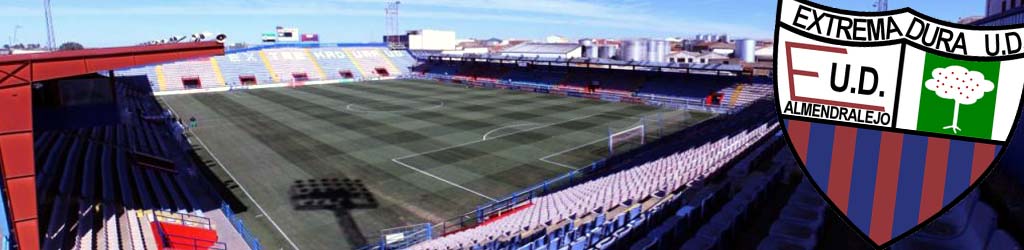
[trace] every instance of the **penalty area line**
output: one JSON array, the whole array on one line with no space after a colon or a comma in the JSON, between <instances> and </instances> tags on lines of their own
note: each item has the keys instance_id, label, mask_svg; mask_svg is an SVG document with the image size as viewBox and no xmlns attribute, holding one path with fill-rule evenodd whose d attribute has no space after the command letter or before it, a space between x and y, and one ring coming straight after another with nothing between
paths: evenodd
<instances>
[{"instance_id":1,"label":"penalty area line","mask_svg":"<svg viewBox=\"0 0 1024 250\"><path fill-rule=\"evenodd\" d=\"M592 145L599 142L607 140L607 138L602 138L589 142L567 149L545 156L539 159L541 161L568 168L575 170L580 168L566 164L550 160L549 158L556 156L588 146Z\"/></svg>"},{"instance_id":2,"label":"penalty area line","mask_svg":"<svg viewBox=\"0 0 1024 250\"><path fill-rule=\"evenodd\" d=\"M393 162L400 165L413 170L431 177L456 187L472 193L492 201L498 201L493 198L476 191L463 186L425 171L400 161L399 159L395 158L396 159L391 159Z\"/></svg>"},{"instance_id":3,"label":"penalty area line","mask_svg":"<svg viewBox=\"0 0 1024 250\"><path fill-rule=\"evenodd\" d=\"M551 160L549 158L560 155L585 147L604 141L608 140L608 138L600 138L602 139L597 139L593 141L589 142L570 148L548 155L541 158L538 160L545 162L555 165L575 170L580 168L563 163ZM636 115L631 116L617 116L623 118L629 118L636 117ZM639 124L639 122L633 124Z\"/></svg>"},{"instance_id":4,"label":"penalty area line","mask_svg":"<svg viewBox=\"0 0 1024 250\"><path fill-rule=\"evenodd\" d=\"M428 172L405 163L401 161L401 160L428 154L465 146L486 141L484 140L476 140L468 142L441 148L423 152L412 154L391 159L391 161L397 164L439 180L492 201L498 201L493 198L471 189L465 187L453 182L437 176ZM522 130L507 134L502 134L489 139L495 139L503 137L531 131L556 125L579 120L585 119L604 114L605 113L596 113L588 115L553 123L546 124ZM562 167L572 167L563 164Z\"/></svg>"}]
</instances>

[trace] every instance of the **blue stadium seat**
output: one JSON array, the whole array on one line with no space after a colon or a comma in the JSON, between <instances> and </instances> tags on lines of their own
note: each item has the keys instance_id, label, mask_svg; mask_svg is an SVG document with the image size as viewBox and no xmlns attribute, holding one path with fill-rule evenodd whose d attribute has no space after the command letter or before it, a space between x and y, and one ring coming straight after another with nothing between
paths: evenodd
<instances>
[{"instance_id":1,"label":"blue stadium seat","mask_svg":"<svg viewBox=\"0 0 1024 250\"><path fill-rule=\"evenodd\" d=\"M769 236L773 238L785 238L796 244L812 248L817 244L817 238L818 228L785 220L774 222L769 231Z\"/></svg>"},{"instance_id":2,"label":"blue stadium seat","mask_svg":"<svg viewBox=\"0 0 1024 250\"><path fill-rule=\"evenodd\" d=\"M581 236L583 237L579 237L574 241L571 244L570 250L585 250L589 242L587 236Z\"/></svg>"},{"instance_id":3,"label":"blue stadium seat","mask_svg":"<svg viewBox=\"0 0 1024 250\"><path fill-rule=\"evenodd\" d=\"M715 248L717 244L717 238L708 238L705 236L699 236L691 239L681 246L680 250L711 250Z\"/></svg>"},{"instance_id":4,"label":"blue stadium seat","mask_svg":"<svg viewBox=\"0 0 1024 250\"><path fill-rule=\"evenodd\" d=\"M520 250L533 250L533 243L526 243L528 244L523 244L523 245L515 249Z\"/></svg>"},{"instance_id":5,"label":"blue stadium seat","mask_svg":"<svg viewBox=\"0 0 1024 250\"><path fill-rule=\"evenodd\" d=\"M631 220L638 218L641 214L642 212L642 207L638 205L636 206L635 206L629 210L629 217L626 219Z\"/></svg>"},{"instance_id":6,"label":"blue stadium seat","mask_svg":"<svg viewBox=\"0 0 1024 250\"><path fill-rule=\"evenodd\" d=\"M757 250L810 250L815 248L812 246L808 247L807 245L791 241L791 240L787 238L767 237L758 244Z\"/></svg>"},{"instance_id":7,"label":"blue stadium seat","mask_svg":"<svg viewBox=\"0 0 1024 250\"><path fill-rule=\"evenodd\" d=\"M783 209L780 215L780 220L786 220L793 221L797 223L814 227L819 227L823 225L825 219L824 216L824 207L810 207L789 203Z\"/></svg>"},{"instance_id":8,"label":"blue stadium seat","mask_svg":"<svg viewBox=\"0 0 1024 250\"><path fill-rule=\"evenodd\" d=\"M98 156L101 156L100 144L94 143L89 143L86 150L85 160L79 164L83 171L82 173L80 187L81 195L83 198L90 199L94 197L95 193L95 186L97 181L96 175L99 167L101 167Z\"/></svg>"},{"instance_id":9,"label":"blue stadium seat","mask_svg":"<svg viewBox=\"0 0 1024 250\"><path fill-rule=\"evenodd\" d=\"M990 237L987 244L987 249L996 249L1015 250L1019 250L1023 248L1013 239L1013 237L1003 230L996 230Z\"/></svg>"},{"instance_id":10,"label":"blue stadium seat","mask_svg":"<svg viewBox=\"0 0 1024 250\"><path fill-rule=\"evenodd\" d=\"M115 163L113 159L113 152L112 148L108 146L104 146L101 153L101 159L100 166L101 168L100 179L102 187L102 199L107 202L112 202L117 199L116 194L115 185L117 182L114 172Z\"/></svg>"},{"instance_id":11,"label":"blue stadium seat","mask_svg":"<svg viewBox=\"0 0 1024 250\"><path fill-rule=\"evenodd\" d=\"M596 249L603 250L610 249L612 245L617 239L617 237L612 236L603 237L600 241L595 244L593 248Z\"/></svg>"},{"instance_id":12,"label":"blue stadium seat","mask_svg":"<svg viewBox=\"0 0 1024 250\"><path fill-rule=\"evenodd\" d=\"M68 153L67 158L64 162L65 164L60 180L58 192L61 194L66 194L70 193L72 188L77 188L78 182L72 180L79 178L77 170L81 168L81 162L83 159L83 153L88 147L87 143L81 139L76 139L72 148Z\"/></svg>"}]
</instances>

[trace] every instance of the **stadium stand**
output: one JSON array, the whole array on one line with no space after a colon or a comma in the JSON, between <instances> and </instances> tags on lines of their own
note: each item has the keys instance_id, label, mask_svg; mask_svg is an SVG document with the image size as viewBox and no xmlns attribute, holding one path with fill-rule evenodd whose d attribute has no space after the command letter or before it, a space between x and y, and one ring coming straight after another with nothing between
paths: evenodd
<instances>
[{"instance_id":1,"label":"stadium stand","mask_svg":"<svg viewBox=\"0 0 1024 250\"><path fill-rule=\"evenodd\" d=\"M394 51L381 46L364 45L352 46L342 46L324 44L316 46L298 45L292 46L282 45L251 48L227 52L225 55L185 61L131 68L115 71L115 76L124 76L147 75L155 92L172 91L191 89L224 89L236 86L299 82L323 80L352 80L385 78L405 75L416 62L407 51Z\"/></svg>"},{"instance_id":2,"label":"stadium stand","mask_svg":"<svg viewBox=\"0 0 1024 250\"><path fill-rule=\"evenodd\" d=\"M157 77L158 91L174 89L211 88L225 86L225 81L220 71L215 69L217 63L215 59L201 59L195 60L184 61L155 66L155 69Z\"/></svg>"},{"instance_id":3,"label":"stadium stand","mask_svg":"<svg viewBox=\"0 0 1024 250\"><path fill-rule=\"evenodd\" d=\"M326 76L321 68L308 49L298 48L273 48L259 51L259 54L274 82L291 82L326 79Z\"/></svg>"},{"instance_id":4,"label":"stadium stand","mask_svg":"<svg viewBox=\"0 0 1024 250\"><path fill-rule=\"evenodd\" d=\"M342 49L338 48L322 48L317 50L313 50L311 53L316 58L324 72L324 73L330 75L326 78L333 79L354 79L361 76L357 68Z\"/></svg>"},{"instance_id":5,"label":"stadium stand","mask_svg":"<svg viewBox=\"0 0 1024 250\"><path fill-rule=\"evenodd\" d=\"M408 73L412 67L419 63L406 51L382 50L385 55L389 58L396 67L404 73Z\"/></svg>"},{"instance_id":6,"label":"stadium stand","mask_svg":"<svg viewBox=\"0 0 1024 250\"><path fill-rule=\"evenodd\" d=\"M242 52L227 53L223 56L213 57L220 62L223 62L221 67L222 73L229 85L243 85L242 81L243 77L252 77L256 84L273 83L275 82L262 59L257 51L240 51Z\"/></svg>"},{"instance_id":7,"label":"stadium stand","mask_svg":"<svg viewBox=\"0 0 1024 250\"><path fill-rule=\"evenodd\" d=\"M40 208L43 237L43 249L161 249L167 247L191 247L189 249L226 249L226 244L218 239L218 235L244 243L236 231L214 229L209 216L225 216L220 211L211 212L218 199L209 189L205 179L196 177L197 169L187 154L179 123L157 103L152 94L147 78L137 76L135 80L123 79L116 84L117 110L121 111L121 121L112 125L37 131L35 139ZM159 218L179 218L161 222Z\"/></svg>"},{"instance_id":8,"label":"stadium stand","mask_svg":"<svg viewBox=\"0 0 1024 250\"><path fill-rule=\"evenodd\" d=\"M563 67L532 65L520 66L510 64L436 61L428 61L414 67L412 71L419 77L444 80L453 80L474 82L541 85L550 92L565 93L569 92L586 97L583 93L596 94L595 98L610 100L635 100L634 97L643 99L643 103L655 106L667 106L675 108L695 107L699 109L722 110L726 111L745 106L773 92L771 85L736 76L728 76L614 69L602 69L578 67Z\"/></svg>"},{"instance_id":9,"label":"stadium stand","mask_svg":"<svg viewBox=\"0 0 1024 250\"><path fill-rule=\"evenodd\" d=\"M192 171L183 156L170 119L148 92L186 88L183 83L160 83L160 78L193 76L204 84L220 72L226 85L237 85L250 78L258 84L313 80L353 80L413 74L426 78L465 82L470 86L541 88L546 92L595 96L605 100L607 95L641 98L650 106L676 101L727 108L732 111L626 153L605 160L606 167L578 180L579 184L550 191L492 214L480 214L479 223L450 232L442 228L441 237L419 242L410 249L764 249L838 249L865 244L827 206L808 181L800 176L790 152L784 150L772 103L764 99L773 91L770 82L735 76L493 63L415 61L430 53L387 50L381 47L274 47L247 49L198 61L167 64L117 71L117 75L148 75L148 79L134 78L117 87L129 119L118 125L41 132L36 139L41 204L50 205L43 209L44 245L61 248L108 249L116 245L126 249L150 249L163 242L219 247L217 240L176 237L163 231L178 224L212 228L199 191L202 184L182 174ZM1013 225L999 225L1004 208L976 192L923 230L894 245L891 249L1019 249ZM71 166L78 161L95 164L78 169Z\"/></svg>"}]
</instances>

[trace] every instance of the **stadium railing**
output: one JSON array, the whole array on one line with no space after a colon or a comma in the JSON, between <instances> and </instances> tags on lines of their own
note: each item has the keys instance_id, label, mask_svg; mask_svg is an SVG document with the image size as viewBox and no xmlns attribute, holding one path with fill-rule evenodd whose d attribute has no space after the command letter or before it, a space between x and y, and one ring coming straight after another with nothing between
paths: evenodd
<instances>
[{"instance_id":1,"label":"stadium railing","mask_svg":"<svg viewBox=\"0 0 1024 250\"><path fill-rule=\"evenodd\" d=\"M434 225L434 235L441 237L478 226L488 221L488 219L500 216L504 213L512 211L522 204L534 198L552 193L607 175L625 167L638 165L645 159L650 158L652 154L656 154L652 148L659 145L645 145L647 149L639 148L634 150L635 154L614 155L609 158L599 160L586 167L571 171L563 175L546 180L536 185L489 203L479 206L471 212L459 216ZM376 245L365 247L360 249L392 249L382 242ZM748 105L738 110L729 112L726 116L736 115L750 106ZM407 243L415 244L428 238L422 239L406 239ZM769 101L756 101L752 103L764 104ZM703 126L696 125L691 128L695 129ZM419 76L410 76L414 79Z\"/></svg>"},{"instance_id":2,"label":"stadium railing","mask_svg":"<svg viewBox=\"0 0 1024 250\"><path fill-rule=\"evenodd\" d=\"M233 211L230 207L226 202L222 202L221 209L225 215L234 227L239 233L247 243L252 250L262 250L262 246L259 241L245 226L243 222L240 218L237 218Z\"/></svg>"},{"instance_id":3,"label":"stadium railing","mask_svg":"<svg viewBox=\"0 0 1024 250\"><path fill-rule=\"evenodd\" d=\"M466 86L505 89L539 93L551 94L608 101L641 104L658 107L685 110L694 110L724 114L728 114L747 106L709 105L700 100L681 98L677 97L635 92L616 91L612 92L602 91L590 93L582 92L572 88L540 83L467 77L458 75L445 75L430 73L421 73L414 72L400 78L426 80L434 80Z\"/></svg>"},{"instance_id":4,"label":"stadium railing","mask_svg":"<svg viewBox=\"0 0 1024 250\"><path fill-rule=\"evenodd\" d=\"M420 224L383 230L381 234L380 245L373 245L360 248L360 250L389 249L404 249L410 247L423 241L433 239L433 227L431 223Z\"/></svg>"},{"instance_id":5,"label":"stadium railing","mask_svg":"<svg viewBox=\"0 0 1024 250\"><path fill-rule=\"evenodd\" d=\"M167 213L156 212L158 213L152 213L152 222L156 229L159 236L158 240L162 248L166 248L175 247L175 249L200 249L223 250L227 250L226 244L222 242L200 239L192 236L175 234L167 232L163 227L163 223L167 223L178 224L186 226L199 227L209 230L213 229L209 218L195 216L187 214Z\"/></svg>"}]
</instances>

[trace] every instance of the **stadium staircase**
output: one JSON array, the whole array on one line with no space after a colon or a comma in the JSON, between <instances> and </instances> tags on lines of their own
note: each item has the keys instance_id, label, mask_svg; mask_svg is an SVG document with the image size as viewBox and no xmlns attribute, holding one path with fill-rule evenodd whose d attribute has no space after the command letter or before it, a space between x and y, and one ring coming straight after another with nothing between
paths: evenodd
<instances>
[{"instance_id":1,"label":"stadium staircase","mask_svg":"<svg viewBox=\"0 0 1024 250\"><path fill-rule=\"evenodd\" d=\"M132 85L116 83L122 117L120 124L73 129L39 131L35 139L38 190L43 249L163 249L169 236L149 226L157 214L177 214L197 218L223 215L217 208L216 198L209 195L208 185L204 179L196 176L196 170L169 128L174 125L170 117L154 100L147 82ZM220 234L238 236L233 230L221 230ZM178 235L175 240L184 240L195 235ZM205 241L212 245L223 244L206 237Z\"/></svg>"}]
</instances>

